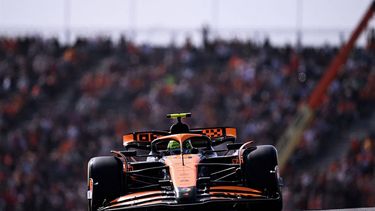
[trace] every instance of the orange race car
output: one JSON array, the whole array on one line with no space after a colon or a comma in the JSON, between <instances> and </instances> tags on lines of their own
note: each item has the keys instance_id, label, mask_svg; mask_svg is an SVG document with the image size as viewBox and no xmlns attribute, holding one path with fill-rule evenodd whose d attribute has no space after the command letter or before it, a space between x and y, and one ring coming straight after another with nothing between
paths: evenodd
<instances>
[{"instance_id":1,"label":"orange race car","mask_svg":"<svg viewBox=\"0 0 375 211\"><path fill-rule=\"evenodd\" d=\"M212 207L222 210L239 210L243 209L270 210L282 210L282 197L280 189L280 180L278 169L277 151L273 146L267 145L254 146L252 142L236 143L236 128L225 127L191 129L181 121L182 118L191 117L190 113L168 114L167 117L178 119L176 123L167 131L134 132L123 136L124 151L112 151L113 156L93 157L88 164L88 190L87 194L89 211L96 210L154 210L175 209L179 210Z\"/></svg>"}]
</instances>

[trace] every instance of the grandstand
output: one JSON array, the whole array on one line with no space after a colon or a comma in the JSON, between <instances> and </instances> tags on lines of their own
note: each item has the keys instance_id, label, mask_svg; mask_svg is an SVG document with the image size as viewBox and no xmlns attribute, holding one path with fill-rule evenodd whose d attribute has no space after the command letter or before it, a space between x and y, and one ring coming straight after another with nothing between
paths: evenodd
<instances>
[{"instance_id":1,"label":"grandstand","mask_svg":"<svg viewBox=\"0 0 375 211\"><path fill-rule=\"evenodd\" d=\"M324 74L327 67L340 50L338 46L302 46L298 49L289 45L275 46L268 39L261 42L233 39L209 39L202 33L202 46L195 46L187 38L182 46L138 44L123 36L117 43L106 37L88 38L79 38L72 45L62 43L57 39L34 36L18 37L0 36L0 185L0 210L82 210L86 208L86 163L91 156L108 154L110 149L121 149L121 136L127 132L154 128L166 129L170 123L162 118L166 113L191 111L195 117L188 122L194 127L229 125L239 127L239 141L254 140L258 144L276 144L293 121L300 105L306 101ZM303 130L300 141L286 163L282 173L284 180L284 210L319 209L335 209L359 207L375 207L375 86L375 36L370 33L367 44L353 49L342 69L328 87L328 91L315 111L315 117Z\"/></svg>"}]
</instances>

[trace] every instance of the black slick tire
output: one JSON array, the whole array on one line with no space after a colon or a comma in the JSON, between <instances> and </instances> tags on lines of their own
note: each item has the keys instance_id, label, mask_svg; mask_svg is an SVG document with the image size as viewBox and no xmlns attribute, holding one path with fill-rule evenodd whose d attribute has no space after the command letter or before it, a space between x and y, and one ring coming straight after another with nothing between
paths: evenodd
<instances>
[{"instance_id":1,"label":"black slick tire","mask_svg":"<svg viewBox=\"0 0 375 211\"><path fill-rule=\"evenodd\" d=\"M244 153L244 169L245 185L250 188L252 188L263 191L268 194L271 198L279 196L279 199L275 203L271 203L267 210L282 210L282 197L278 178L276 168L278 165L277 151L276 148L270 145L261 145Z\"/></svg>"},{"instance_id":2,"label":"black slick tire","mask_svg":"<svg viewBox=\"0 0 375 211\"><path fill-rule=\"evenodd\" d=\"M95 211L102 206L104 202L108 202L120 196L123 192L124 182L123 169L121 160L115 157L111 156L103 156L101 157L95 157L91 159L88 164L88 184L91 178L92 179L93 185L91 196L88 200L88 211Z\"/></svg>"}]
</instances>

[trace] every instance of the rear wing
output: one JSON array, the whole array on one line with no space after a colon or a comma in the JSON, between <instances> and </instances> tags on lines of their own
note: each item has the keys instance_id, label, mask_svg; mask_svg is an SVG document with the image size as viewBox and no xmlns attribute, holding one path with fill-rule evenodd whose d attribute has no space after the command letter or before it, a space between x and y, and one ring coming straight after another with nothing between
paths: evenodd
<instances>
[{"instance_id":1,"label":"rear wing","mask_svg":"<svg viewBox=\"0 0 375 211\"><path fill-rule=\"evenodd\" d=\"M219 138L233 137L236 138L237 136L237 132L236 128L230 127L212 127L208 128L203 128L193 129L189 130L193 133L195 133L202 134L210 138L211 140Z\"/></svg>"},{"instance_id":2,"label":"rear wing","mask_svg":"<svg viewBox=\"0 0 375 211\"><path fill-rule=\"evenodd\" d=\"M123 146L126 148L135 147L133 148L148 149L150 148L150 143L154 140L158 138L164 136L169 135L171 134L167 131L147 131L143 132L135 132L123 135Z\"/></svg>"},{"instance_id":3,"label":"rear wing","mask_svg":"<svg viewBox=\"0 0 375 211\"><path fill-rule=\"evenodd\" d=\"M206 128L194 129L190 130L193 132L196 131L196 133L202 134L210 138L212 142L212 146L217 146L229 141L230 142L234 143L236 139L237 133L236 128L226 127L213 127L211 128Z\"/></svg>"},{"instance_id":4,"label":"rear wing","mask_svg":"<svg viewBox=\"0 0 375 211\"><path fill-rule=\"evenodd\" d=\"M143 132L135 132L123 135L123 144L125 148L133 147L143 149L147 149L150 147L150 143L154 140L160 137L170 135L169 131L147 131ZM230 127L211 127L209 128L204 128L190 129L190 133L200 134L204 135L208 137L213 141L215 141L216 145L220 144L220 138L225 138L229 137L236 138L237 136L237 132L236 128Z\"/></svg>"}]
</instances>

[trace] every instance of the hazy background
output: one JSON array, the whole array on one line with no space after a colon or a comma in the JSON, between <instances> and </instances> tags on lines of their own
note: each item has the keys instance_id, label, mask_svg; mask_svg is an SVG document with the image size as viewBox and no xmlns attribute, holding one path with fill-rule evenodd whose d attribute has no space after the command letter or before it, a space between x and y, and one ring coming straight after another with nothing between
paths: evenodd
<instances>
[{"instance_id":1,"label":"hazy background","mask_svg":"<svg viewBox=\"0 0 375 211\"><path fill-rule=\"evenodd\" d=\"M371 1L367 0L309 0L266 0L260 1L248 0L236 0L232 1L218 0L161 0L157 1L145 0L62 0L0 0L0 35L20 35L37 33L48 36L57 36L63 41L72 41L79 35L91 36L100 34L110 36L116 39L122 34L126 34L135 41L165 44L173 40L177 43L182 43L187 36L191 37L194 43L200 43L200 28L206 24L213 31L213 35L225 38L231 37L246 38L250 37L254 40L262 40L267 36L275 43L295 43L298 29L302 31L302 44L322 44L327 42L337 44L346 39L353 28L359 21ZM364 44L363 35L359 43ZM374 20L369 24L374 27Z\"/></svg>"}]
</instances>

